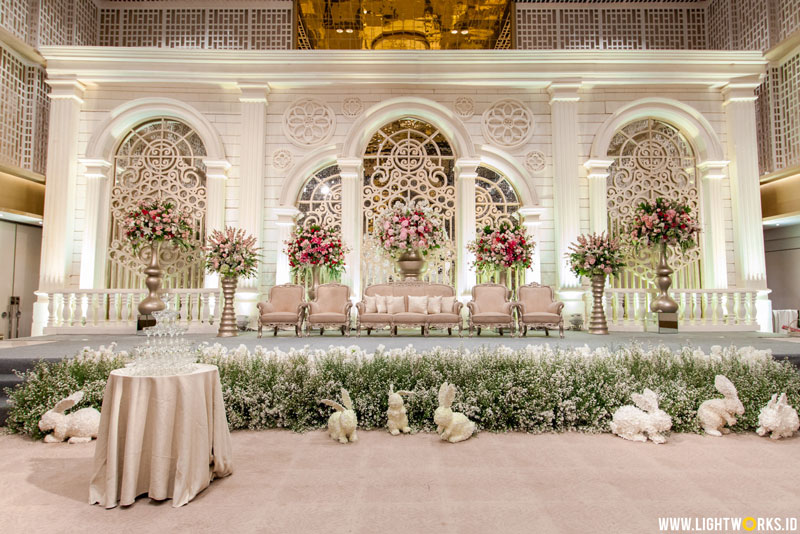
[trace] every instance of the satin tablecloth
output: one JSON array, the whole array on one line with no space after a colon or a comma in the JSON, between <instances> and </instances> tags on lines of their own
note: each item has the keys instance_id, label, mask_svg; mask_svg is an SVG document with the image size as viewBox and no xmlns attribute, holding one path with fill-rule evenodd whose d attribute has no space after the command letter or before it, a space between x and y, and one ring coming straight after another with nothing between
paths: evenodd
<instances>
[{"instance_id":1,"label":"satin tablecloth","mask_svg":"<svg viewBox=\"0 0 800 534\"><path fill-rule=\"evenodd\" d=\"M90 503L112 508L119 504L131 505L139 495L146 494L157 500L172 498L174 508L189 502L215 478L229 475L232 471L231 444L217 366L196 363L196 370L186 374L170 376L130 376L125 368L111 371L105 390L90 489Z\"/></svg>"}]
</instances>

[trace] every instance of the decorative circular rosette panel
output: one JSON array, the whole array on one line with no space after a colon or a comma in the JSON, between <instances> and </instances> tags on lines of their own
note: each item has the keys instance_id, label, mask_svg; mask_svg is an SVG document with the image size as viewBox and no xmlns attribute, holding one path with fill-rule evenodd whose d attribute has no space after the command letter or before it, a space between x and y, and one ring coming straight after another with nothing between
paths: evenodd
<instances>
[{"instance_id":1,"label":"decorative circular rosette panel","mask_svg":"<svg viewBox=\"0 0 800 534\"><path fill-rule=\"evenodd\" d=\"M284 113L283 129L286 136L295 144L305 147L318 145L326 141L332 136L335 126L335 115L330 107L315 99L301 99L292 104Z\"/></svg>"},{"instance_id":2,"label":"decorative circular rosette panel","mask_svg":"<svg viewBox=\"0 0 800 534\"><path fill-rule=\"evenodd\" d=\"M512 99L506 99L497 102L484 112L482 124L483 132L485 138L500 147L507 148L517 148L529 140L533 132L533 114L522 102Z\"/></svg>"}]
</instances>

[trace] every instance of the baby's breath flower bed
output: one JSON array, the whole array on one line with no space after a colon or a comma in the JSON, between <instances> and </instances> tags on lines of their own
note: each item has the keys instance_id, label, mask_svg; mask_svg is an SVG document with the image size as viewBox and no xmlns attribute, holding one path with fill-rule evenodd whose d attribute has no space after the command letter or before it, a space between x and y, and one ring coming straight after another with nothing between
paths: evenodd
<instances>
[{"instance_id":1,"label":"baby's breath flower bed","mask_svg":"<svg viewBox=\"0 0 800 534\"><path fill-rule=\"evenodd\" d=\"M647 349L634 345L611 351L604 349L557 349L541 345L515 350L503 347L473 351L446 348L417 353L412 347L366 353L357 347L316 350L268 351L259 346L253 353L243 346L230 351L219 345L205 345L199 349L199 361L218 365L230 429L288 428L298 432L324 427L331 410L318 402L322 398L336 399L342 386L350 391L361 429L385 427L388 385L415 392L405 401L413 430L434 430L433 418L439 385L446 380L458 387L453 409L465 413L483 430L496 432L515 431L536 433L569 431L608 432L612 414L619 406L630 403L630 394L648 387L660 394L660 407L673 417L673 432L701 432L695 416L701 401L720 396L714 388L714 375L725 374L736 386L746 411L733 430L752 431L757 427L758 413L774 393L786 392L790 405L800 406L800 375L791 363L773 360L770 353L749 348L713 348L710 354L688 348L675 353L663 347ZM128 362L126 353L115 353L112 348L95 351L85 350L75 358L54 363L39 363L9 394L14 404L7 423L10 430L41 438L37 425L40 415L65 396L81 388L88 394L78 407L101 406L103 389L108 373Z\"/></svg>"}]
</instances>

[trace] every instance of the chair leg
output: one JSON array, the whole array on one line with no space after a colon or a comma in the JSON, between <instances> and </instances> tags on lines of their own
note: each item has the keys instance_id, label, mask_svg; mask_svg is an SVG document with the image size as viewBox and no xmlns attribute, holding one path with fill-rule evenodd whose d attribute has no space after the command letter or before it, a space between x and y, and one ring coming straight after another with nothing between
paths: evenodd
<instances>
[{"instance_id":1,"label":"chair leg","mask_svg":"<svg viewBox=\"0 0 800 534\"><path fill-rule=\"evenodd\" d=\"M371 334L371 330L372 330L371 328L367 328L367 335L370 336Z\"/></svg>"},{"instance_id":2,"label":"chair leg","mask_svg":"<svg viewBox=\"0 0 800 534\"><path fill-rule=\"evenodd\" d=\"M295 325L295 331L296 337L300 337L300 330L299 326Z\"/></svg>"},{"instance_id":3,"label":"chair leg","mask_svg":"<svg viewBox=\"0 0 800 534\"><path fill-rule=\"evenodd\" d=\"M477 335L480 336L481 334L481 327L477 327Z\"/></svg>"},{"instance_id":4,"label":"chair leg","mask_svg":"<svg viewBox=\"0 0 800 534\"><path fill-rule=\"evenodd\" d=\"M259 321L258 334L258 336L259 340L262 336L262 332L263 326Z\"/></svg>"},{"instance_id":5,"label":"chair leg","mask_svg":"<svg viewBox=\"0 0 800 534\"><path fill-rule=\"evenodd\" d=\"M562 322L559 326L559 328L560 338L563 339L564 337L564 329L563 324Z\"/></svg>"},{"instance_id":6,"label":"chair leg","mask_svg":"<svg viewBox=\"0 0 800 534\"><path fill-rule=\"evenodd\" d=\"M320 336L324 335L324 327L321 327L320 330Z\"/></svg>"},{"instance_id":7,"label":"chair leg","mask_svg":"<svg viewBox=\"0 0 800 534\"><path fill-rule=\"evenodd\" d=\"M547 337L549 337L549 331L547 327L544 328L546 336Z\"/></svg>"},{"instance_id":8,"label":"chair leg","mask_svg":"<svg viewBox=\"0 0 800 534\"><path fill-rule=\"evenodd\" d=\"M448 336L451 336L452 334L452 328L450 327L448 327Z\"/></svg>"},{"instance_id":9,"label":"chair leg","mask_svg":"<svg viewBox=\"0 0 800 534\"><path fill-rule=\"evenodd\" d=\"M274 328L273 336L276 337L278 332L278 328L279 329L276 325Z\"/></svg>"},{"instance_id":10,"label":"chair leg","mask_svg":"<svg viewBox=\"0 0 800 534\"><path fill-rule=\"evenodd\" d=\"M421 335L424 336L425 336L425 326L423 325L419 327L421 328Z\"/></svg>"}]
</instances>

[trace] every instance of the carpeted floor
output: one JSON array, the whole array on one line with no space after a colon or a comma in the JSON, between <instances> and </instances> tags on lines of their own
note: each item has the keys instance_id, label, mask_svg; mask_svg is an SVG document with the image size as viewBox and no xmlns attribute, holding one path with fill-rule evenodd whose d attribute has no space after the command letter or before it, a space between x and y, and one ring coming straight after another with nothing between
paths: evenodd
<instances>
[{"instance_id":1,"label":"carpeted floor","mask_svg":"<svg viewBox=\"0 0 800 534\"><path fill-rule=\"evenodd\" d=\"M359 432L360 442L343 446L330 440L322 430L301 435L285 431L234 432L234 475L217 481L184 508L172 509L170 501L156 503L143 496L133 506L108 510L86 504L94 444L79 445L35 443L18 436L0 435L0 531L11 533L47 530L62 532L166 533L170 532L365 533L543 533L618 534L659 532L658 517L799 517L800 437L777 442L751 434L714 437L674 434L666 445L631 443L610 435L554 434L539 435L482 433L470 441L454 445L440 442L434 434L393 437L382 431Z\"/></svg>"}]
</instances>

